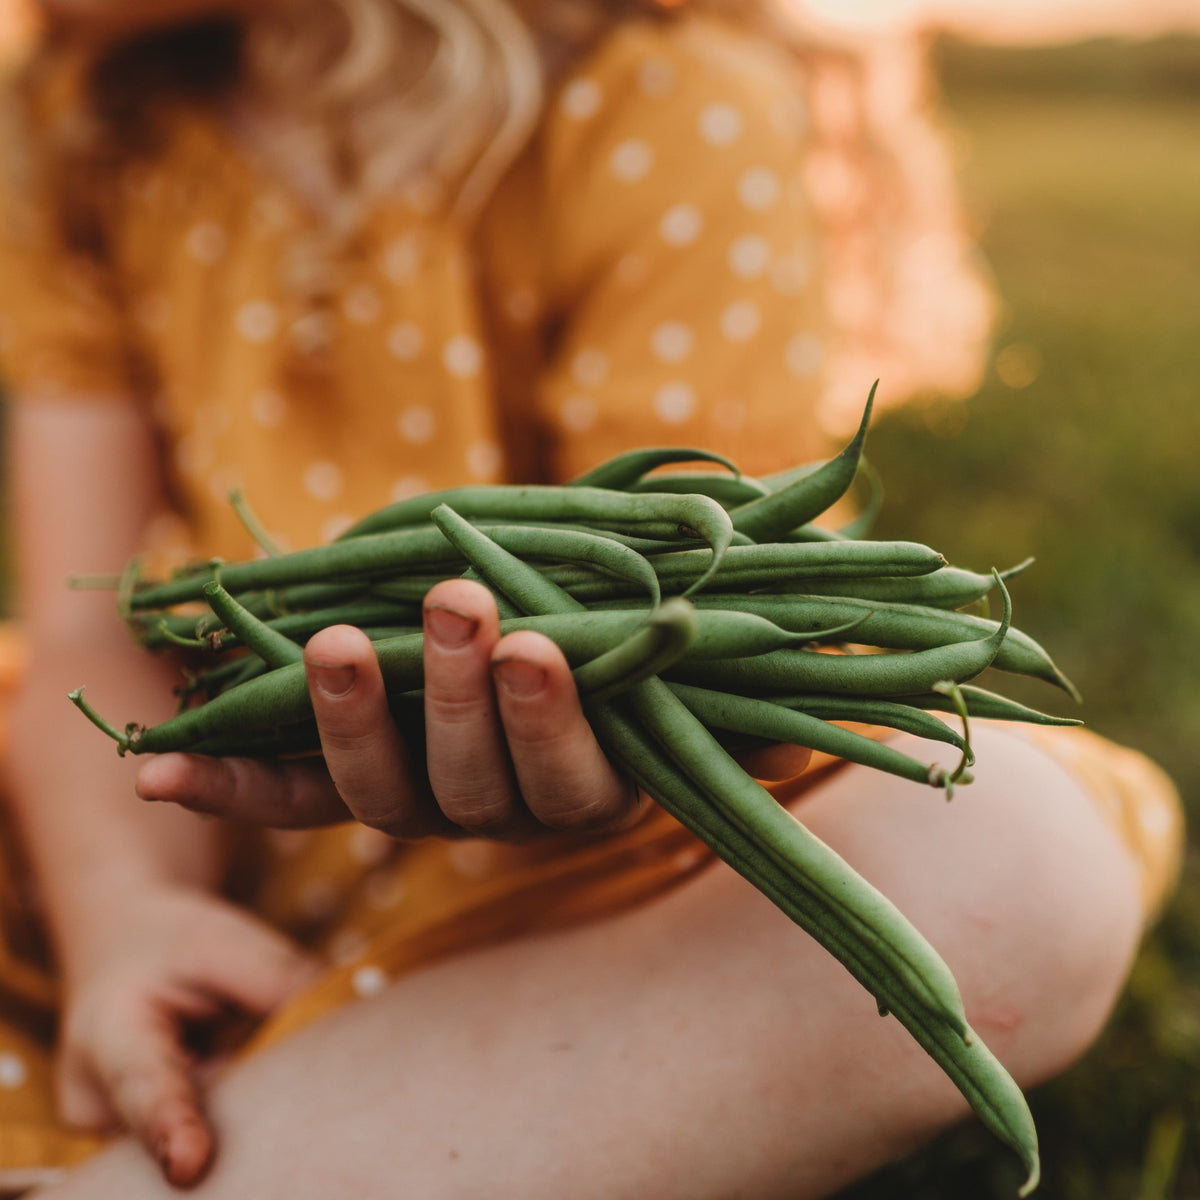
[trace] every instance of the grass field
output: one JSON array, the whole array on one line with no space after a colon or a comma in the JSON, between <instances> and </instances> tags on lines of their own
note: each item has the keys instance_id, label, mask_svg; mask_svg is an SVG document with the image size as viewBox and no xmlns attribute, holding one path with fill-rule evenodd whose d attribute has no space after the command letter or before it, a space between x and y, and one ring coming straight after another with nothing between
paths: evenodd
<instances>
[{"instance_id":1,"label":"grass field","mask_svg":"<svg viewBox=\"0 0 1200 1200\"><path fill-rule=\"evenodd\" d=\"M1176 778L1195 824L1200 817L1200 216L1200 41L1176 39L1137 46L1101 43L1044 50L996 50L950 43L940 47L945 104L967 150L961 177L1006 311L988 381L963 410L938 404L881 421L869 450L889 493L879 533L924 539L964 565L984 569L1037 555L1037 564L1013 584L1020 625L1044 642L1085 694L1082 715L1093 728L1151 753ZM1046 1161L1042 1200L1194 1200L1200 1193L1200 845L1195 834L1183 890L1141 955L1128 994L1099 1047L1067 1076L1033 1095ZM1013 1196L1014 1172L1005 1155L974 1130L954 1134L913 1162L847 1192L843 1200L983 1200ZM1050 708L1055 696L1011 684L1004 690Z\"/></svg>"}]
</instances>

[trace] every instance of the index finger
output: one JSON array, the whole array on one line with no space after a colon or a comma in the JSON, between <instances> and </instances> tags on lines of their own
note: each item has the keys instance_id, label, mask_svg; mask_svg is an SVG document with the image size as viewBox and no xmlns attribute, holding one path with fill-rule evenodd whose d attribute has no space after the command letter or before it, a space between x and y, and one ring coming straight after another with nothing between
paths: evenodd
<instances>
[{"instance_id":1,"label":"index finger","mask_svg":"<svg viewBox=\"0 0 1200 1200\"><path fill-rule=\"evenodd\" d=\"M123 1044L115 1046L111 1057L94 1063L95 1072L123 1121L159 1164L168 1182L177 1187L195 1183L209 1166L215 1146L212 1131L203 1112L199 1093L191 1074L191 1062L178 1043L174 1026L161 1017L132 1031Z\"/></svg>"},{"instance_id":2,"label":"index finger","mask_svg":"<svg viewBox=\"0 0 1200 1200\"><path fill-rule=\"evenodd\" d=\"M175 803L192 811L277 828L306 828L347 821L352 817L321 760L263 761L244 758L221 758L172 752L151 758L139 766L135 784L137 793L143 800Z\"/></svg>"}]
</instances>

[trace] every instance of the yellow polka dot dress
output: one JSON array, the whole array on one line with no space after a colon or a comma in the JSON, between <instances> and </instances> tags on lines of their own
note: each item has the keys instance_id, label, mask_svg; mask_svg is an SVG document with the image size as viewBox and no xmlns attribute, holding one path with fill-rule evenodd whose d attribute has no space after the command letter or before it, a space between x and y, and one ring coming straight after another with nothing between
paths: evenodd
<instances>
[{"instance_id":1,"label":"yellow polka dot dress","mask_svg":"<svg viewBox=\"0 0 1200 1200\"><path fill-rule=\"evenodd\" d=\"M621 25L550 95L540 128L475 223L455 219L433 186L419 181L373 209L352 236L332 247L316 217L208 115L180 109L161 148L123 169L103 262L86 261L65 249L47 205L9 194L0 228L0 364L15 400L140 405L161 434L174 504L146 529L146 546L164 562L200 555L246 556L254 551L226 499L239 486L280 543L294 548L332 538L364 512L419 491L469 482L562 480L633 444L680 444L718 448L756 474L815 458L830 449L814 418L828 359L821 248L804 178L810 145L804 78L793 60L753 37L702 16ZM560 838L521 848L470 842L402 847L364 828L269 833L247 852L238 898L329 956L329 972L257 1033L257 1045L280 1037L334 1007L373 995L398 975L476 944L594 917L660 895L712 861L706 849L657 809L632 831L605 838ZM48 1040L55 991L14 884L5 883L0 952L0 1182L76 1160L95 1145L56 1126L50 1098Z\"/></svg>"}]
</instances>

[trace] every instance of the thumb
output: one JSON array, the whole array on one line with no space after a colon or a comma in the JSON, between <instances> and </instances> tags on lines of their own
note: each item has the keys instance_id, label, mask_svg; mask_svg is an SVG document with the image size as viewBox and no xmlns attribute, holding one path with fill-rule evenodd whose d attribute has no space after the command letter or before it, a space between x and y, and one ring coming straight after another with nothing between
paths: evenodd
<instances>
[{"instance_id":1,"label":"thumb","mask_svg":"<svg viewBox=\"0 0 1200 1200\"><path fill-rule=\"evenodd\" d=\"M256 921L236 915L237 928L227 936L207 940L203 948L197 948L196 968L210 986L246 1011L256 1015L266 1015L310 985L322 972L323 964L318 957L304 950L288 937Z\"/></svg>"}]
</instances>

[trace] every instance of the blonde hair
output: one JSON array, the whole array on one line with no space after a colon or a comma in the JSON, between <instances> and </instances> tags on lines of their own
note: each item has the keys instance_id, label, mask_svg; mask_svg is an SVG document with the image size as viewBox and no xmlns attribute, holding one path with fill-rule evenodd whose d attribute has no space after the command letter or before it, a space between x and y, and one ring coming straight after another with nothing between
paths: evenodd
<instances>
[{"instance_id":1,"label":"blonde hair","mask_svg":"<svg viewBox=\"0 0 1200 1200\"><path fill-rule=\"evenodd\" d=\"M246 27L244 78L271 106L288 113L301 153L323 152L328 174L342 184L335 224L352 228L360 211L374 198L414 181L450 190L456 209L476 213L537 126L547 88L614 25L635 15L665 21L684 9L702 9L766 26L774 24L774 0L284 0L259 12Z\"/></svg>"}]
</instances>

